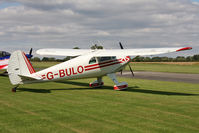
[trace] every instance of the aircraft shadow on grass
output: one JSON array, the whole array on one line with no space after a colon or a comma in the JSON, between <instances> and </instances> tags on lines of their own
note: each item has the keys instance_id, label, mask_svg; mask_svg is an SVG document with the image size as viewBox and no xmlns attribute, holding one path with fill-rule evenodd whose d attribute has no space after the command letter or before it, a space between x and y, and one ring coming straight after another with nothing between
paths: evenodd
<instances>
[{"instance_id":1,"label":"aircraft shadow on grass","mask_svg":"<svg viewBox=\"0 0 199 133\"><path fill-rule=\"evenodd\" d=\"M6 74L8 73L0 73L0 76L5 77L9 76Z\"/></svg>"},{"instance_id":2,"label":"aircraft shadow on grass","mask_svg":"<svg viewBox=\"0 0 199 133\"><path fill-rule=\"evenodd\" d=\"M113 90L113 87L111 86L106 86L106 85L101 88L94 88L88 87L88 83L77 82L71 81L55 81L56 83L60 83L73 85L80 86L79 88L74 88L58 89L40 89L24 88L19 88L17 89L19 93L21 90L21 92L24 91L36 93L51 93L51 91L58 91L75 90L91 90L104 89ZM124 92L141 93L150 94L162 95L173 96L171 95L176 96L198 96L199 94L194 94L186 93L176 92L160 91L154 90L138 89L140 87L136 86L131 86L133 87L129 87L126 91L125 89ZM81 86L85 86L87 88L81 88Z\"/></svg>"}]
</instances>

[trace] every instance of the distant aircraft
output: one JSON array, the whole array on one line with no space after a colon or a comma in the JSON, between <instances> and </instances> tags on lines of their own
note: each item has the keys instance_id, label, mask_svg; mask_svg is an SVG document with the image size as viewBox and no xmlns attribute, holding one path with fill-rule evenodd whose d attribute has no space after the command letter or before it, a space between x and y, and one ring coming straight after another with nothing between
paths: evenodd
<instances>
[{"instance_id":1,"label":"distant aircraft","mask_svg":"<svg viewBox=\"0 0 199 133\"><path fill-rule=\"evenodd\" d=\"M8 62L10 58L10 55L12 55L8 52L4 51L0 51L0 70L6 70L8 67ZM32 47L28 55L27 53L26 55L29 60L32 56Z\"/></svg>"},{"instance_id":2,"label":"distant aircraft","mask_svg":"<svg viewBox=\"0 0 199 133\"><path fill-rule=\"evenodd\" d=\"M152 48L146 49L124 49L120 43L121 49L101 50L79 49L41 49L35 52L38 54L43 55L67 56L72 56L77 57L70 60L56 65L37 72L36 73L34 69L29 61L25 55L22 51L15 51L11 56L8 66L8 73L11 83L16 86L11 90L16 93L16 88L21 84L29 84L49 81L53 81L63 79L67 80L87 78L92 78L96 77L98 79L90 84L91 87L99 87L103 86L102 77L106 75L112 79L115 84L114 86L114 90L125 90L129 85L125 82L118 82L115 73L122 70L131 60L131 57L139 55L141 56L152 55L167 53L171 52L175 52L192 49L191 47L187 47L181 48L180 47L174 48L158 48L150 49Z\"/></svg>"},{"instance_id":3,"label":"distant aircraft","mask_svg":"<svg viewBox=\"0 0 199 133\"><path fill-rule=\"evenodd\" d=\"M8 65L8 61L10 57L10 53L4 51L0 51L0 69L7 69Z\"/></svg>"}]
</instances>

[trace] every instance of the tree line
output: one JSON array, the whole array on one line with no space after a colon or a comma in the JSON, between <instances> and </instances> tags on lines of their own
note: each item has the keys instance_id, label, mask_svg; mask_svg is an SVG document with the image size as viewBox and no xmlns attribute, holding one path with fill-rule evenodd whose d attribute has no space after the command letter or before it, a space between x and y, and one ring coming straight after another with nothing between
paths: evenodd
<instances>
[{"instance_id":1,"label":"tree line","mask_svg":"<svg viewBox=\"0 0 199 133\"><path fill-rule=\"evenodd\" d=\"M133 60L133 61L138 62L198 62L199 60L199 55L195 55L193 56L186 56L188 57L181 56L173 57L175 58L169 57L146 57L136 56Z\"/></svg>"}]
</instances>

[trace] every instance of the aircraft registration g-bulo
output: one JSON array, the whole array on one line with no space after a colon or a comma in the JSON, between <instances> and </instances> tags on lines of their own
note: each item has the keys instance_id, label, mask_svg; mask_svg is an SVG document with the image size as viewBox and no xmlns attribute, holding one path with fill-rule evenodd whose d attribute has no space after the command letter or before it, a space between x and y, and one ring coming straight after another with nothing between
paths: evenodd
<instances>
[{"instance_id":1,"label":"aircraft registration g-bulo","mask_svg":"<svg viewBox=\"0 0 199 133\"><path fill-rule=\"evenodd\" d=\"M174 52L193 49L190 47L177 47L175 48L170 48L136 49L116 49L106 50L108 49L101 50L79 49L41 49L35 52L38 54L43 55L66 56L72 56L77 57L70 60L53 66L40 71L36 72L29 61L25 55L23 51L17 51L13 52L10 58L8 65L8 73L10 81L15 87L11 90L15 93L17 87L22 84L28 84L44 82L50 81L61 80L65 79L66 80L70 80L86 78L92 78L96 77L98 79L90 84L91 87L100 87L104 84L102 80L102 76L107 76L111 78L115 84L114 86L114 90L125 90L129 85L125 82L118 82L115 73L120 71L131 61L131 57L134 57L138 55L143 56L160 54Z\"/></svg>"}]
</instances>

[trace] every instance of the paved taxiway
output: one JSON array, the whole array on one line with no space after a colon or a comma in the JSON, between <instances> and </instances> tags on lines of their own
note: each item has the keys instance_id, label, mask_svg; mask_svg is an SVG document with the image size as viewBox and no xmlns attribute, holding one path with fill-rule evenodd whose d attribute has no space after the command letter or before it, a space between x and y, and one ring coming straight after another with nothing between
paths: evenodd
<instances>
[{"instance_id":1,"label":"paved taxiway","mask_svg":"<svg viewBox=\"0 0 199 133\"><path fill-rule=\"evenodd\" d=\"M125 77L131 78L144 79L154 80L169 81L178 82L195 83L199 83L199 74L186 74L176 73L172 73L156 72L151 72L141 71L139 71L134 72L135 76L133 78L131 72L123 72L122 76ZM119 76L121 76L121 74L119 73L116 74Z\"/></svg>"}]
</instances>

